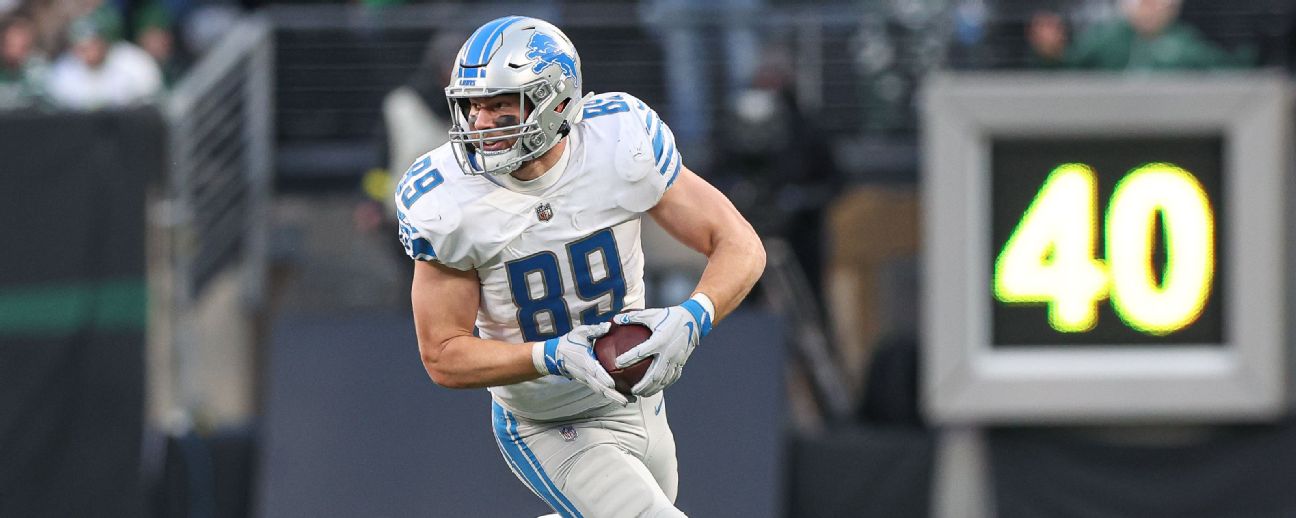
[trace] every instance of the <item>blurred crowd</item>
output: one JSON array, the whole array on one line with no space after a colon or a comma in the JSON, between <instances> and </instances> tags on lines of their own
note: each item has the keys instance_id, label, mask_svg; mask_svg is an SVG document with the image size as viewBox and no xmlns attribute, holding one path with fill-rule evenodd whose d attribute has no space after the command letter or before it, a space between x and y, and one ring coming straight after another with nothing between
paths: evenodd
<instances>
[{"instance_id":1,"label":"blurred crowd","mask_svg":"<svg viewBox=\"0 0 1296 518\"><path fill-rule=\"evenodd\" d=\"M0 109L91 110L129 106L153 102L176 82L192 59L213 43L216 36L233 21L237 6L190 0L12 0L0 3Z\"/></svg>"},{"instance_id":2,"label":"blurred crowd","mask_svg":"<svg viewBox=\"0 0 1296 518\"><path fill-rule=\"evenodd\" d=\"M798 94L797 41L784 37L757 38L748 24L679 24L681 18L742 20L771 1L725 0L704 4L675 0L644 0L639 11L646 26L657 27L665 61L673 65L663 70L669 101L657 108L667 113L682 148L689 148L690 165L724 190L764 236L787 240L810 286L822 300L830 233L825 227L832 207L852 181L861 181L856 164L843 164L833 130L821 124L828 115ZM951 30L938 24L919 25L934 33L948 30L939 46L949 54L961 46L984 46L1013 40L1026 59L1011 59L1011 66L1047 70L1155 71L1255 67L1262 63L1255 46L1227 47L1181 18L1183 0L1058 0L1042 2L951 0L942 12L919 0L895 0L893 18L902 19L926 8L932 20L948 14ZM416 154L444 141L445 108L440 89L447 81L445 64L452 60L460 34L447 39L444 34L429 45L424 60L408 83L390 92L382 106L384 125L378 133L385 164L364 178L365 189L375 201L355 214L364 228L378 227L384 218L378 204L388 200L384 194ZM903 45L926 45L897 37L888 25L862 24L850 52L867 78L880 78L907 63L922 70L905 71L917 80L938 67L962 67L951 57L902 61ZM913 88L894 88L897 102L866 104L860 111L881 112L891 105L908 105ZM884 126L896 140L913 139L913 128L899 123ZM402 0L349 0L369 7L417 2ZM708 77L722 85L714 89L696 88L696 77ZM1013 37L990 41L1012 26ZM1004 63L990 63L980 68L1004 68ZM1006 23L1025 18L1023 26Z\"/></svg>"},{"instance_id":3,"label":"blurred crowd","mask_svg":"<svg viewBox=\"0 0 1296 518\"><path fill-rule=\"evenodd\" d=\"M1037 67L1103 70L1171 70L1236 68L1256 65L1256 49L1252 46L1226 50L1205 37L1199 30L1179 19L1183 0L1119 0L1119 15L1098 20L1072 38L1065 17L1055 11L1039 11L1034 14L1027 27L1027 38L1033 52L1032 61Z\"/></svg>"}]
</instances>

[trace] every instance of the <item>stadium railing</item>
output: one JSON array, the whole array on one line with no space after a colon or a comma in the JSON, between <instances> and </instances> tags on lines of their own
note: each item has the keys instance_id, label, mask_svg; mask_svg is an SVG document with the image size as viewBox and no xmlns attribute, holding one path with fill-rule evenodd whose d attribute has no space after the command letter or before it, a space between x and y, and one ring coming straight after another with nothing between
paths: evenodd
<instances>
[{"instance_id":1,"label":"stadium railing","mask_svg":"<svg viewBox=\"0 0 1296 518\"><path fill-rule=\"evenodd\" d=\"M160 287L153 292L165 301L152 304L160 348L169 360L159 367L168 370L166 383L170 401L161 402L166 412L188 418L203 397L193 379L203 369L201 348L212 346L199 330L199 311L222 279L233 279L239 296L231 298L223 314L237 315L232 329L252 330L259 310L265 305L273 167L273 42L270 24L260 17L241 19L181 80L161 105L168 126L169 166L161 199L155 206L154 217L162 242L153 268ZM250 351L254 339L251 332L225 334L230 346ZM255 365L243 365L239 377L254 378Z\"/></svg>"}]
</instances>

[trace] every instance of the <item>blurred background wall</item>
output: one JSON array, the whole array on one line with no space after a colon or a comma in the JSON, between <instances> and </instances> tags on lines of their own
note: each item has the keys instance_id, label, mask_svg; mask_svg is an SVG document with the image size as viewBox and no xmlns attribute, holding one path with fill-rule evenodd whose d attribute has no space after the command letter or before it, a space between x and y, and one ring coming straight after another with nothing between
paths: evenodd
<instances>
[{"instance_id":1,"label":"blurred background wall","mask_svg":"<svg viewBox=\"0 0 1296 518\"><path fill-rule=\"evenodd\" d=\"M771 266L747 303L708 340L671 396L671 419L680 448L680 508L694 516L1294 516L1293 429L1287 413L1260 421L1225 419L950 424L924 413L920 364L932 344L922 342L923 162L922 91L932 74L967 72L1150 77L1161 73L1242 74L1259 69L1286 79L1296 65L1296 4L1283 0L858 0L438 2L428 1L0 0L0 241L7 252L0 261L0 516L538 516L548 511L508 473L491 443L485 392L437 388L419 367L407 296L411 273L387 207L393 180L415 156L445 141L443 91L450 60L467 34L484 22L507 13L542 17L565 29L581 53L587 91L628 91L656 108L673 128L689 167L723 190L763 235ZM650 305L672 304L687 296L705 261L649 224L644 232Z\"/></svg>"}]
</instances>

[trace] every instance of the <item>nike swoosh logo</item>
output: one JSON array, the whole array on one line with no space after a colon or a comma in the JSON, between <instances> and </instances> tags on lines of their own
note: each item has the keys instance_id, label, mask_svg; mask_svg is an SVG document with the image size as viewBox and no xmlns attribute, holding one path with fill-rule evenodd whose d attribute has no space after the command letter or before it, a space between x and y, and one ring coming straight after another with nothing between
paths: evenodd
<instances>
[{"instance_id":1,"label":"nike swoosh logo","mask_svg":"<svg viewBox=\"0 0 1296 518\"><path fill-rule=\"evenodd\" d=\"M546 360L552 363L556 366L560 373L566 372L565 366L563 361L553 356L545 355Z\"/></svg>"},{"instance_id":2,"label":"nike swoosh logo","mask_svg":"<svg viewBox=\"0 0 1296 518\"><path fill-rule=\"evenodd\" d=\"M663 399L659 401L654 410L654 414L656 415L660 414L664 404L664 399Z\"/></svg>"},{"instance_id":3,"label":"nike swoosh logo","mask_svg":"<svg viewBox=\"0 0 1296 518\"><path fill-rule=\"evenodd\" d=\"M691 322L686 322L686 326L688 330L689 334L688 341L691 345L693 343L694 329L694 324Z\"/></svg>"}]
</instances>

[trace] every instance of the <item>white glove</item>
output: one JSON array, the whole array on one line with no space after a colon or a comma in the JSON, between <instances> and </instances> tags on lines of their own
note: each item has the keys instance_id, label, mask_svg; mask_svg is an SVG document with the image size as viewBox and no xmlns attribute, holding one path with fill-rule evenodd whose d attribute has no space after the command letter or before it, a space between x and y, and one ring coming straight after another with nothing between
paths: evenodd
<instances>
[{"instance_id":1,"label":"white glove","mask_svg":"<svg viewBox=\"0 0 1296 518\"><path fill-rule=\"evenodd\" d=\"M649 309L624 313L614 318L618 324L638 323L646 326L653 331L649 339L617 357L616 364L620 369L652 356L656 356L641 381L631 388L633 394L645 397L652 396L675 382L681 376L684 365L699 342L711 329L714 306L707 296L699 293L678 306L656 309Z\"/></svg>"},{"instance_id":2,"label":"white glove","mask_svg":"<svg viewBox=\"0 0 1296 518\"><path fill-rule=\"evenodd\" d=\"M592 390L624 406L630 401L626 396L615 390L614 380L599 363L593 349L594 339L604 335L610 330L610 322L601 324L577 326L565 335L542 342L534 342L532 353L533 364L540 374L559 375L586 385Z\"/></svg>"}]
</instances>

